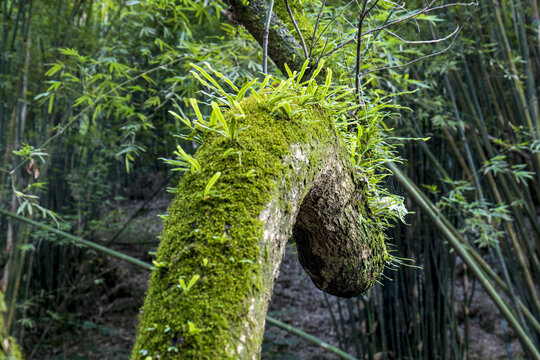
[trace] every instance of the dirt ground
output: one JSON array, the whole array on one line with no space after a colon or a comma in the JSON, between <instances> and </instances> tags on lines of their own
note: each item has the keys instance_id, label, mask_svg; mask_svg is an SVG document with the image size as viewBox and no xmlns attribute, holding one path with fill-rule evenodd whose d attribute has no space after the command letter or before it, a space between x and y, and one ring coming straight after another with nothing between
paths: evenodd
<instances>
[{"instance_id":1,"label":"dirt ground","mask_svg":"<svg viewBox=\"0 0 540 360\"><path fill-rule=\"evenodd\" d=\"M32 359L56 360L67 359L128 359L133 343L139 309L143 301L149 276L147 271L121 261L110 260L107 265L111 269L115 280L109 282L102 292L97 303L79 315L78 326L74 326L68 333L53 335L41 340L37 338L31 341L40 341L39 346L35 344L26 344L26 348L35 350ZM296 327L333 345L338 346L337 337L323 293L314 286L301 267L291 247L289 247L281 268L269 309L269 315ZM500 359L507 358L498 310L482 290L477 288L477 293L470 309L471 328L470 337L471 359ZM164 195L149 204L143 214L133 222L113 247L118 250L150 262L149 251L153 251L157 243L154 238L161 232L161 221L156 215L164 213L170 200ZM340 359L336 355L267 323L262 355L262 359ZM129 201L127 213L133 212L141 206L144 200ZM522 353L519 343L514 338L511 345L517 360ZM336 297L328 296L328 301L334 312L337 302ZM459 331L462 337L463 327ZM133 239L137 239L136 245Z\"/></svg>"}]
</instances>

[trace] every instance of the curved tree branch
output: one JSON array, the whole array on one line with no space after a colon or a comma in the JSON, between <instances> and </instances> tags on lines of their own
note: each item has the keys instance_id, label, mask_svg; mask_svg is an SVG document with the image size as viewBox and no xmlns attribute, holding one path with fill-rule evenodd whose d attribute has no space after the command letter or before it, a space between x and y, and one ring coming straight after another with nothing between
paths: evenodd
<instances>
[{"instance_id":1,"label":"curved tree branch","mask_svg":"<svg viewBox=\"0 0 540 360\"><path fill-rule=\"evenodd\" d=\"M359 191L363 185L355 176L354 169L335 129L331 118L317 104L307 108L303 117L292 120L274 114L251 97L241 103L244 118L238 119L237 128L245 128L233 140L217 135L205 141L194 157L202 169L196 173L186 173L177 187L177 195L169 210L146 300L142 311L133 359L159 355L163 358L210 359L251 359L259 357L267 308L288 239L294 233L300 260L316 286L331 294L347 297L359 295L373 286L388 260L383 233L370 216ZM209 180L219 172L219 180L208 190Z\"/></svg>"}]
</instances>

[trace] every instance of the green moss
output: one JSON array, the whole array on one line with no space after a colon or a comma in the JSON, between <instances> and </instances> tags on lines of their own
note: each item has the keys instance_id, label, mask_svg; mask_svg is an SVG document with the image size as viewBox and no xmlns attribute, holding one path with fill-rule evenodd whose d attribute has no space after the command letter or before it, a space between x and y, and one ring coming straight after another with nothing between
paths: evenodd
<instances>
[{"instance_id":1,"label":"green moss","mask_svg":"<svg viewBox=\"0 0 540 360\"><path fill-rule=\"evenodd\" d=\"M237 125L249 128L240 133L234 142L222 136L209 138L195 156L202 166L200 173L186 173L178 185L176 198L170 208L156 261L167 265L153 272L149 289L140 319L139 331L132 359L158 358L217 359L238 358L229 344L234 328L242 325L248 314L250 297L262 297L264 261L268 260L268 247L261 248L262 226L257 218L270 199L272 190L280 180L289 176L282 163L292 144L312 142L316 139L328 138L333 132L331 121L320 109L312 108L303 116L310 119L309 123L300 119L292 120L272 116L251 97L241 103L246 117ZM209 198L202 195L208 181L218 170L222 175L212 188ZM180 277L186 285L196 275L201 276L188 292L178 287ZM225 153L229 149L241 152L242 165L236 156ZM244 304L244 312L238 312L238 304ZM262 334L252 334L259 339L257 347L262 339ZM250 173L254 168L255 177Z\"/></svg>"}]
</instances>

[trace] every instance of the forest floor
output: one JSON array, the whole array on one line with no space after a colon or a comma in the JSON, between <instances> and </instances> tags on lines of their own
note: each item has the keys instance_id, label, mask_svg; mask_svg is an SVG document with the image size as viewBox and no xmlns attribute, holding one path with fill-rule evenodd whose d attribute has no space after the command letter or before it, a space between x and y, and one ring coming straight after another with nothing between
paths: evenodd
<instances>
[{"instance_id":1,"label":"forest floor","mask_svg":"<svg viewBox=\"0 0 540 360\"><path fill-rule=\"evenodd\" d=\"M68 332L51 333L36 346L37 338L30 337L24 345L28 352L35 350L32 359L56 360L67 359L128 359L134 340L138 313L144 298L149 276L147 271L122 261L110 260L106 264L109 276L100 288L97 299L76 314L76 325L72 325ZM338 347L338 339L323 293L314 286L301 267L291 247L287 249L269 309L270 315L321 339ZM478 288L477 293L470 308L470 359L502 359L507 357L498 311L482 289ZM161 232L161 219L156 216L165 212L170 200L167 194L162 194L147 205L143 213L134 220L114 245L115 249L149 262L152 258L147 252L154 251L157 245L156 237ZM262 359L339 359L336 355L273 326L267 324ZM126 200L122 205L126 214L131 214L141 207L145 200ZM335 314L339 298L327 295L327 299ZM519 343L514 337L511 343L514 355L522 354ZM354 355L353 348L348 350Z\"/></svg>"}]
</instances>

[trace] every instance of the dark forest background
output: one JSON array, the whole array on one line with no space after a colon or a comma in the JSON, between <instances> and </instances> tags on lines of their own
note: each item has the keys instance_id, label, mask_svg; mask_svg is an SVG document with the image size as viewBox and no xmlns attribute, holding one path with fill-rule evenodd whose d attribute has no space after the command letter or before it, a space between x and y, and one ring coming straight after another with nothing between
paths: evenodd
<instances>
[{"instance_id":1,"label":"dark forest background","mask_svg":"<svg viewBox=\"0 0 540 360\"><path fill-rule=\"evenodd\" d=\"M100 313L113 310L132 318L140 303L140 293L129 295L134 273L129 270L134 258L151 264L161 225L156 208L164 211L169 201L165 189L176 183L181 175L172 171L161 158L172 158L178 144L194 153L193 144L177 137L186 130L183 122L168 111L195 118L189 99L205 100L200 83L190 72L190 64L210 64L238 86L262 74L262 48L244 28L229 18L226 1L120 0L0 0L0 269L0 348L7 357L18 345L25 358L86 359L129 357L129 331L120 347L91 344L96 333L112 338L121 336L125 328L105 326ZM540 307L538 283L540 276L540 144L538 96L540 61L539 15L535 0L486 0L478 3L370 2L374 6L365 18L361 67L362 97L373 104L385 103L383 144L394 144L404 178L380 176L384 186L404 197L409 213L406 225L396 223L388 233L393 254L409 264L387 272L384 281L364 297L329 302L317 312L329 312L337 347L361 359L461 359L477 357L471 351L482 335L470 329L482 319L470 307L478 297L499 299L508 310L507 316L498 315L485 331L500 334L501 358L536 358L526 345L540 346ZM344 70L340 82L354 87L355 42L357 17L362 1L303 1L304 14L316 27L319 45L312 55ZM262 357L302 356L287 353L288 340L267 337ZM108 308L117 297L139 296L139 300ZM81 238L108 249L90 248L79 242ZM472 261L458 256L458 247L465 249ZM36 221L37 225L22 221L9 213ZM146 279L141 273L135 280L144 288ZM114 260L122 252L131 263ZM270 62L269 73L283 77ZM209 115L211 108L201 103L201 112ZM53 234L43 225L62 231ZM490 283L495 293L484 290Z\"/></svg>"}]
</instances>

